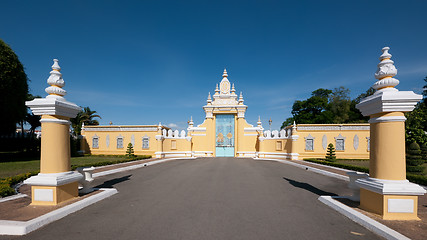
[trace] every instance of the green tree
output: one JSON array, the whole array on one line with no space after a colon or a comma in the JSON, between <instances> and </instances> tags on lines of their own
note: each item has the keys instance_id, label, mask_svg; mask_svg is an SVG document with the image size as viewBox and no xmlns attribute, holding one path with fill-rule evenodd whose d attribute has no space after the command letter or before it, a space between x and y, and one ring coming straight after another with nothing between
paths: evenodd
<instances>
[{"instance_id":1,"label":"green tree","mask_svg":"<svg viewBox=\"0 0 427 240\"><path fill-rule=\"evenodd\" d=\"M423 97L424 97L415 107L413 111L405 113L405 117L407 118L405 127L406 133L406 144L411 143L415 141L416 142L422 145L422 144L427 143L427 100L426 102L427 94L427 84L424 86ZM425 77L424 80L427 83L427 77Z\"/></svg>"},{"instance_id":2,"label":"green tree","mask_svg":"<svg viewBox=\"0 0 427 240\"><path fill-rule=\"evenodd\" d=\"M420 147L422 158L426 164L427 162L427 143L425 143L420 146Z\"/></svg>"},{"instance_id":3,"label":"green tree","mask_svg":"<svg viewBox=\"0 0 427 240\"><path fill-rule=\"evenodd\" d=\"M101 118L100 116L96 114L98 112L90 110L90 107L84 107L82 111L79 112L76 116L76 117L71 119L71 124L75 134L80 135L81 134L82 124L89 125L99 125L99 122L95 119L93 118Z\"/></svg>"},{"instance_id":4,"label":"green tree","mask_svg":"<svg viewBox=\"0 0 427 240\"><path fill-rule=\"evenodd\" d=\"M347 123L350 117L350 109L351 101L349 96L350 92L350 90L342 86L338 88L335 88L331 94L329 95L328 110L332 113L333 119L332 118L332 123Z\"/></svg>"},{"instance_id":5,"label":"green tree","mask_svg":"<svg viewBox=\"0 0 427 240\"><path fill-rule=\"evenodd\" d=\"M132 143L129 143L127 147L126 156L126 157L131 158L131 157L135 157L134 152L133 146Z\"/></svg>"},{"instance_id":6,"label":"green tree","mask_svg":"<svg viewBox=\"0 0 427 240\"><path fill-rule=\"evenodd\" d=\"M326 161L333 162L337 161L336 160L335 151L334 145L331 143L329 143L327 149L327 153L325 157Z\"/></svg>"},{"instance_id":7,"label":"green tree","mask_svg":"<svg viewBox=\"0 0 427 240\"><path fill-rule=\"evenodd\" d=\"M18 57L6 43L0 39L0 111L3 117L0 118L0 135L14 133L16 129L16 124L21 122L26 117L27 110L25 103L28 91L28 79L23 66L19 60Z\"/></svg>"},{"instance_id":8,"label":"green tree","mask_svg":"<svg viewBox=\"0 0 427 240\"><path fill-rule=\"evenodd\" d=\"M412 142L407 148L406 155L406 171L409 173L418 174L422 174L425 167L421 165L424 163L424 160L422 159L420 147L416 142Z\"/></svg>"}]
</instances>

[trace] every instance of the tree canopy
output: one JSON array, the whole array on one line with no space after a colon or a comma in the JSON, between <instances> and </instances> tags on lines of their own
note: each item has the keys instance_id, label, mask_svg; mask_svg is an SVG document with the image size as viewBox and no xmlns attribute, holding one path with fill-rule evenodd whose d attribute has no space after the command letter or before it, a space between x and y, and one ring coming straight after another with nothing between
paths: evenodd
<instances>
[{"instance_id":1,"label":"tree canopy","mask_svg":"<svg viewBox=\"0 0 427 240\"><path fill-rule=\"evenodd\" d=\"M0 113L4 116L0 118L0 135L15 133L16 128L16 124L24 120L27 113L27 109L25 103L28 92L28 79L23 66L19 60L18 57L6 43L0 39Z\"/></svg>"},{"instance_id":2,"label":"tree canopy","mask_svg":"<svg viewBox=\"0 0 427 240\"><path fill-rule=\"evenodd\" d=\"M407 118L406 123L406 139L408 144L413 143L411 142L416 142L421 145L423 144L427 144L427 100L426 102L427 96L427 77L424 78L425 83L422 94L423 94L423 99L416 105L414 110L405 114L406 118Z\"/></svg>"},{"instance_id":3,"label":"tree canopy","mask_svg":"<svg viewBox=\"0 0 427 240\"><path fill-rule=\"evenodd\" d=\"M315 124L346 123L354 123L367 122L367 118L362 116L359 110L355 106L358 102L365 97L373 94L374 90L371 88L366 92L360 95L355 99L351 100L349 96L350 90L342 86L333 90L320 88L312 92L311 97L305 100L298 100L294 102L292 109L292 117L283 122L282 127L283 128L290 124L294 121L298 123Z\"/></svg>"},{"instance_id":4,"label":"tree canopy","mask_svg":"<svg viewBox=\"0 0 427 240\"><path fill-rule=\"evenodd\" d=\"M89 125L99 125L99 121L93 118L101 118L100 116L96 114L98 112L90 110L90 107L84 107L83 110L78 113L76 117L71 119L71 124L75 134L80 135L81 134L82 124Z\"/></svg>"}]
</instances>

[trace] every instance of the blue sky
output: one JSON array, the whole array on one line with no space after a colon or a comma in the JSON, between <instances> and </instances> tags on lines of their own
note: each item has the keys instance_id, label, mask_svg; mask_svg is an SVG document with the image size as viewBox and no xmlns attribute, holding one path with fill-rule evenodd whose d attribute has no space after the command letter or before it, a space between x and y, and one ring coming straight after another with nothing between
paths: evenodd
<instances>
[{"instance_id":1,"label":"blue sky","mask_svg":"<svg viewBox=\"0 0 427 240\"><path fill-rule=\"evenodd\" d=\"M242 91L248 110L246 115L248 122L255 125L260 114L264 127L268 127L268 119L273 119L272 128L277 129L290 114L293 101L309 97L312 91L318 88L333 88L341 86L349 88L353 98L365 91L375 82L374 75L382 47L389 46L399 72L396 77L401 82L397 88L421 93L427 71L427 19L425 15L427 1L181 1L60 1L3 1L0 19L0 38L10 45L19 57L30 80L30 90L32 94L45 96L46 81L48 77L53 58L58 58L66 85L67 99L81 106L89 106L102 116L100 124L155 124L159 122L182 129L186 127L187 120L192 116L196 125L202 123L204 116L203 108L208 92L214 92L216 83L220 82L223 69L227 68L230 82L235 83L237 92Z\"/></svg>"}]
</instances>

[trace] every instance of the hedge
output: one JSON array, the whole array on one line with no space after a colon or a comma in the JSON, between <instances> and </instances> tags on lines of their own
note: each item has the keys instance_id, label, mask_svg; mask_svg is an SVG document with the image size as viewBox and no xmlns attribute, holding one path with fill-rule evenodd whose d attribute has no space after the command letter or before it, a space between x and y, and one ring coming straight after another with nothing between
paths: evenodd
<instances>
[{"instance_id":1,"label":"hedge","mask_svg":"<svg viewBox=\"0 0 427 240\"><path fill-rule=\"evenodd\" d=\"M336 162L328 162L324 160L312 159L304 159L304 161L306 161L320 164L332 166L351 170L362 172L369 173L369 168L365 167L349 165ZM425 176L412 174L407 172L406 177L406 178L411 182L426 186L427 186L427 177Z\"/></svg>"},{"instance_id":2,"label":"hedge","mask_svg":"<svg viewBox=\"0 0 427 240\"><path fill-rule=\"evenodd\" d=\"M38 171L33 171L35 172L30 172L2 179L0 179L0 197L4 197L9 196L15 194L15 189L11 186L13 186L21 182L30 177L39 173ZM119 160L113 161L96 162L89 165L93 166L102 166L115 164L122 163L139 160L152 158L151 157L150 155L143 155L141 156L136 156L132 158L127 158ZM83 167L88 166L88 164L84 165L72 165L70 169L74 170L79 167Z\"/></svg>"}]
</instances>

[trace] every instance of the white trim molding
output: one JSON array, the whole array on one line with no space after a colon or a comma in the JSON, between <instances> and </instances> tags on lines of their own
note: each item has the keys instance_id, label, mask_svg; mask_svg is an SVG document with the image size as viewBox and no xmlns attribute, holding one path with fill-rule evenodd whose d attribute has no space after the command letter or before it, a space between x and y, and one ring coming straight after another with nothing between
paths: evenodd
<instances>
[{"instance_id":1,"label":"white trim molding","mask_svg":"<svg viewBox=\"0 0 427 240\"><path fill-rule=\"evenodd\" d=\"M386 122L393 122L406 121L406 117L404 116L383 116L381 117L372 118L367 122L371 123Z\"/></svg>"},{"instance_id":2,"label":"white trim molding","mask_svg":"<svg viewBox=\"0 0 427 240\"><path fill-rule=\"evenodd\" d=\"M44 173L39 173L38 175L30 177L24 181L24 184L40 186L61 186L69 183L76 182L83 178L83 175L77 172L73 171L69 171L69 172L42 174Z\"/></svg>"},{"instance_id":3,"label":"white trim molding","mask_svg":"<svg viewBox=\"0 0 427 240\"><path fill-rule=\"evenodd\" d=\"M373 178L367 177L369 178L364 178L356 180L355 183L360 187L379 194L388 195L423 195L427 192L425 189L417 184L411 183L407 180L388 180Z\"/></svg>"},{"instance_id":4,"label":"white trim molding","mask_svg":"<svg viewBox=\"0 0 427 240\"><path fill-rule=\"evenodd\" d=\"M69 125L72 123L68 120L60 119L41 119L40 122L43 123L56 123L65 125Z\"/></svg>"}]
</instances>

